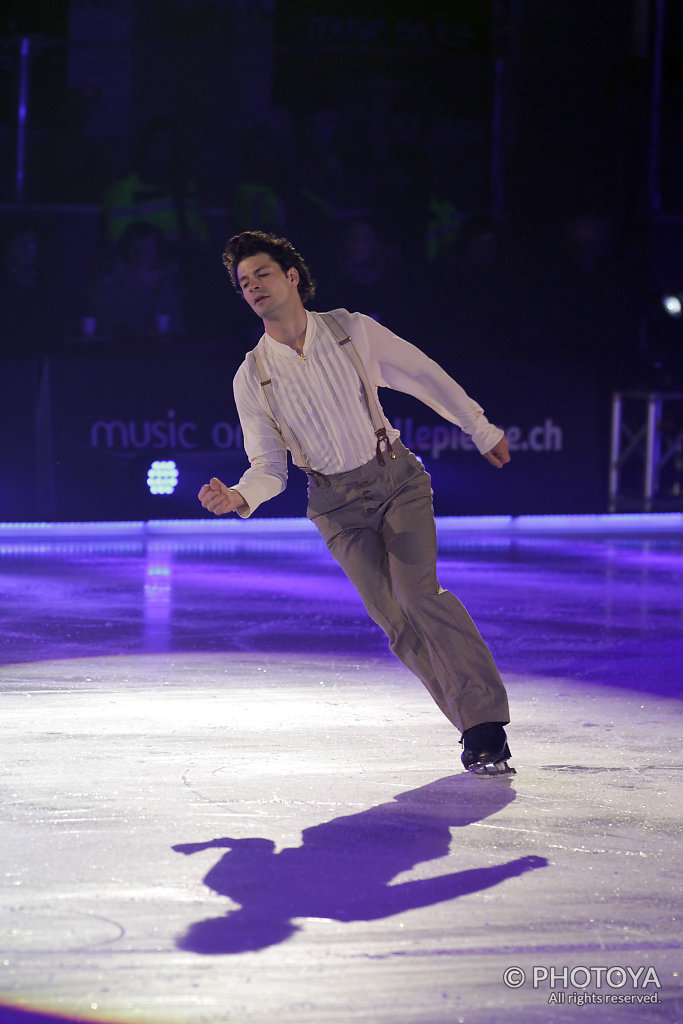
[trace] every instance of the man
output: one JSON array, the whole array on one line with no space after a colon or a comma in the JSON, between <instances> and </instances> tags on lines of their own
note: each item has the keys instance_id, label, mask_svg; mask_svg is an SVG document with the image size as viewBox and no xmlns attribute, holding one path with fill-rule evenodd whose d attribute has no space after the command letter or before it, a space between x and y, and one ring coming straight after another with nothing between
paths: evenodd
<instances>
[{"instance_id":1,"label":"man","mask_svg":"<svg viewBox=\"0 0 683 1024\"><path fill-rule=\"evenodd\" d=\"M367 316L340 309L331 314L309 313L303 305L313 297L315 286L305 262L288 241L262 232L244 232L231 238L222 257L235 288L263 321L266 333L241 365L234 379L234 392L250 467L232 488L214 478L198 492L202 506L217 515L234 512L245 518L287 486L287 452L309 475L307 516L315 523L332 554L358 590L371 617L387 634L391 651L420 678L443 713L462 734L464 766L478 775L512 775L504 726L509 722L507 695L491 655L461 602L439 586L436 574L437 547L430 478L414 455L401 444L399 435L384 416L377 398L377 386L387 386L412 394L470 434L479 451L498 469L511 459L503 431L489 423L480 407L428 356Z\"/></svg>"}]
</instances>

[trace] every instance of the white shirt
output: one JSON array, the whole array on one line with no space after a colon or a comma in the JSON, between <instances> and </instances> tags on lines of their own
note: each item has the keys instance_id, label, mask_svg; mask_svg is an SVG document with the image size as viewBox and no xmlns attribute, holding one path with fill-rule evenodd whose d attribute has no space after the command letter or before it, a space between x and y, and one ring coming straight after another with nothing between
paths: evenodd
<instances>
[{"instance_id":1,"label":"white shirt","mask_svg":"<svg viewBox=\"0 0 683 1024\"><path fill-rule=\"evenodd\" d=\"M303 448L311 468L327 475L357 468L375 457L377 440L363 395L360 380L350 361L319 315L307 311L307 326L302 357L294 349L264 334L257 347L265 372L272 380L280 413ZM481 454L491 450L503 436L503 431L486 420L482 408L435 362L422 351L367 316L340 309L331 312L349 334L374 388L386 386L412 395L470 435ZM250 466L234 486L248 503L240 515L247 517L263 502L279 494L287 485L287 449L268 408L253 361L245 359L234 377L234 394ZM382 414L390 442L400 435Z\"/></svg>"}]
</instances>

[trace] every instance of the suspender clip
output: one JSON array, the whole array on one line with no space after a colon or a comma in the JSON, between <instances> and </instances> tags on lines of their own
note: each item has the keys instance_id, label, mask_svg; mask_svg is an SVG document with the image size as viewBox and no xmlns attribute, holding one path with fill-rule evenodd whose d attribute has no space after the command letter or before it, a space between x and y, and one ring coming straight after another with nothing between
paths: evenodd
<instances>
[{"instance_id":1,"label":"suspender clip","mask_svg":"<svg viewBox=\"0 0 683 1024\"><path fill-rule=\"evenodd\" d=\"M396 455L393 449L385 428L382 428L376 432L377 439L376 452L376 457L379 465L385 465L381 447L383 441L385 444L385 451L389 454L390 458L395 459Z\"/></svg>"}]
</instances>

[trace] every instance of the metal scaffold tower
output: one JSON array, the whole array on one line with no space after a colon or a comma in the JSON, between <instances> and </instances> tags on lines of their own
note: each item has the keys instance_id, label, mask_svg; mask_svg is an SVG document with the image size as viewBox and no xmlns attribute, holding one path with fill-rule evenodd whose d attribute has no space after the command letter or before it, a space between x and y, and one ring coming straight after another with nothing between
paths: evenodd
<instances>
[{"instance_id":1,"label":"metal scaffold tower","mask_svg":"<svg viewBox=\"0 0 683 1024\"><path fill-rule=\"evenodd\" d=\"M650 511L663 505L670 507L683 504L683 393L629 391L613 393L612 401L611 448L609 486L609 510L613 512L626 509L641 511ZM672 471L666 493L661 493L663 469L668 466Z\"/></svg>"}]
</instances>

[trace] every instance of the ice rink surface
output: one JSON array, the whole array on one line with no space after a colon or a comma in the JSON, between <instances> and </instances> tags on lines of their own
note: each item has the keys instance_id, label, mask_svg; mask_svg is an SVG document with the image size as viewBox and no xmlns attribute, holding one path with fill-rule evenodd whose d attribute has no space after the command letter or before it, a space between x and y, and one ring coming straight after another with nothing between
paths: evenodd
<instances>
[{"instance_id":1,"label":"ice rink surface","mask_svg":"<svg viewBox=\"0 0 683 1024\"><path fill-rule=\"evenodd\" d=\"M477 780L461 770L459 738L417 680L388 653L384 639L306 521L199 524L0 530L0 786L0 1024L35 1024L59 1019L142 1024L511 1024L682 1022L681 969L681 697L683 693L683 524L653 517L650 527L542 525L447 521L440 523L440 582L466 604L495 655L510 695L513 721L508 731L516 777Z\"/></svg>"}]
</instances>

